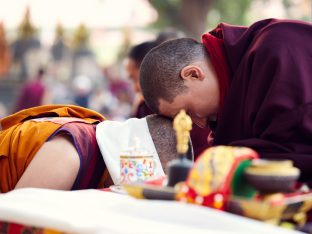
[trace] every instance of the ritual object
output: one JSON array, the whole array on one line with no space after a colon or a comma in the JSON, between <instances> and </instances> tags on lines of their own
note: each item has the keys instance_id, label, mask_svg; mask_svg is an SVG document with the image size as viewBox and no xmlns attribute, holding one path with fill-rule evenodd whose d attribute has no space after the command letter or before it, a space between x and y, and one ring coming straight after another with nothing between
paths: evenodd
<instances>
[{"instance_id":1,"label":"ritual object","mask_svg":"<svg viewBox=\"0 0 312 234\"><path fill-rule=\"evenodd\" d=\"M294 167L292 161L288 160L266 160L260 159L262 160L253 160L250 167L246 169L245 173L245 177L248 183L250 184L262 193L272 193L281 192L288 193L293 192L295 188L295 184L299 176L300 172L298 168Z\"/></svg>"},{"instance_id":2,"label":"ritual object","mask_svg":"<svg viewBox=\"0 0 312 234\"><path fill-rule=\"evenodd\" d=\"M186 114L185 110L181 110L175 118L174 117L173 126L176 132L177 142L177 151L180 157L171 161L168 164L169 171L168 176L168 186L174 186L180 182L185 181L191 168L193 164L191 160L187 158L187 154L189 150L190 131L192 128L192 121L190 117Z\"/></svg>"},{"instance_id":3,"label":"ritual object","mask_svg":"<svg viewBox=\"0 0 312 234\"><path fill-rule=\"evenodd\" d=\"M135 143L134 146L128 148L121 152L120 157L120 184L127 184L140 183L148 180L153 178L155 173L156 165L157 165L151 152L146 150L140 146L139 138L134 138Z\"/></svg>"},{"instance_id":4,"label":"ritual object","mask_svg":"<svg viewBox=\"0 0 312 234\"><path fill-rule=\"evenodd\" d=\"M181 111L174 120L174 127L177 133L177 150L180 156L178 159L172 161L168 164L169 170L168 187L162 183L133 185L125 186L127 193L137 198L165 200L175 200L209 207L233 213L255 219L280 225L287 223L291 223L293 228L299 229L303 228L307 221L307 212L312 209L312 191L306 186L298 187L298 180L300 173L299 169L293 166L292 161L286 160L269 160L259 159L258 153L254 150L247 147L229 146L218 146L210 147L201 154L193 165L191 161L187 159L186 154L188 149L189 131L191 128L191 121L184 111Z\"/></svg>"},{"instance_id":5,"label":"ritual object","mask_svg":"<svg viewBox=\"0 0 312 234\"><path fill-rule=\"evenodd\" d=\"M243 174L246 168L250 166L252 159L258 158L258 154L254 150L244 147L219 146L217 147L212 147L203 152L197 160L191 170L186 181L179 189L177 198L180 200L201 205L224 210L227 201L231 195L235 194L239 196L250 197L256 192L244 179Z\"/></svg>"}]
</instances>

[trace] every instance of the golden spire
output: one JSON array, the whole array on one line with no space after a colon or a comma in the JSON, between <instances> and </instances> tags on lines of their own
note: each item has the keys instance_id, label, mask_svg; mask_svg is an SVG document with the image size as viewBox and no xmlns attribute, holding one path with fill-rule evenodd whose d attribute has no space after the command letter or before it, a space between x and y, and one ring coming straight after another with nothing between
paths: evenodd
<instances>
[{"instance_id":1,"label":"golden spire","mask_svg":"<svg viewBox=\"0 0 312 234\"><path fill-rule=\"evenodd\" d=\"M57 41L63 38L64 36L64 29L61 23L59 23L56 25L55 32L55 40Z\"/></svg>"},{"instance_id":2,"label":"golden spire","mask_svg":"<svg viewBox=\"0 0 312 234\"><path fill-rule=\"evenodd\" d=\"M192 128L192 121L190 117L186 114L185 110L182 109L174 119L173 124L173 126L176 132L177 142L177 152L180 154L184 154L188 151L189 143L188 145L190 134L190 132Z\"/></svg>"},{"instance_id":3,"label":"golden spire","mask_svg":"<svg viewBox=\"0 0 312 234\"><path fill-rule=\"evenodd\" d=\"M84 24L80 24L78 28L75 30L74 35L73 42L74 48L78 48L83 45L84 45L88 42L89 34L87 29L85 25Z\"/></svg>"},{"instance_id":4,"label":"golden spire","mask_svg":"<svg viewBox=\"0 0 312 234\"><path fill-rule=\"evenodd\" d=\"M22 38L29 38L33 36L35 32L35 29L30 20L30 9L28 6L26 9L25 15L22 22L21 23L18 28L19 37Z\"/></svg>"}]
</instances>

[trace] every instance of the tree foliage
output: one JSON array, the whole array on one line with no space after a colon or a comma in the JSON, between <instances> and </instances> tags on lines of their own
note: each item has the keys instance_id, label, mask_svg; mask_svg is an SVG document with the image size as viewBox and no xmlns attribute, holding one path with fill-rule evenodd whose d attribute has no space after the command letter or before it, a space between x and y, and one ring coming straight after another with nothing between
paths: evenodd
<instances>
[{"instance_id":1,"label":"tree foliage","mask_svg":"<svg viewBox=\"0 0 312 234\"><path fill-rule=\"evenodd\" d=\"M173 27L183 31L189 36L197 38L206 30L210 27L214 27L216 23L221 21L230 22L234 24L244 24L246 19L246 13L250 5L251 0L237 0L233 1L227 0L166 0L168 1L160 0L148 0L157 11L159 15L158 19L154 26L158 28L169 27Z\"/></svg>"},{"instance_id":2,"label":"tree foliage","mask_svg":"<svg viewBox=\"0 0 312 234\"><path fill-rule=\"evenodd\" d=\"M255 2L267 3L271 0L148 0L157 11L159 15L157 22L153 26L158 28L171 27L184 31L186 35L198 38L204 32L215 27L220 22L226 22L231 24L246 25L250 24L248 15L251 5ZM309 13L309 19L305 16L295 16L291 14L295 6L301 4L303 6L310 6L310 0L283 0L281 3L283 4L287 18L295 18L309 21L311 16ZM259 10L265 10L264 8Z\"/></svg>"},{"instance_id":3,"label":"tree foliage","mask_svg":"<svg viewBox=\"0 0 312 234\"><path fill-rule=\"evenodd\" d=\"M218 22L227 22L233 24L245 25L247 22L247 13L249 9L250 5L252 1L250 0L237 0L233 1L225 0L215 0L213 6L210 10L210 12L213 10L217 12L219 17L216 20L211 17L208 18L210 22L209 23L210 26L215 26L211 24L214 24ZM217 20L217 22L213 21Z\"/></svg>"},{"instance_id":4,"label":"tree foliage","mask_svg":"<svg viewBox=\"0 0 312 234\"><path fill-rule=\"evenodd\" d=\"M205 30L207 21L207 16L209 9L210 5L213 0L158 0L148 0L151 4L157 11L159 15L158 19L154 26L158 28L171 27L184 31L186 35L198 38L203 31Z\"/></svg>"}]
</instances>

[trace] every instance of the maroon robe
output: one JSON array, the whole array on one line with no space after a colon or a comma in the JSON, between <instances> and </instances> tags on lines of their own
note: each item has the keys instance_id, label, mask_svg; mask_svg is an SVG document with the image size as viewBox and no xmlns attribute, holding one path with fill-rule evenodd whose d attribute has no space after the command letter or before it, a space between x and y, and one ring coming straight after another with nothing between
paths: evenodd
<instances>
[{"instance_id":1,"label":"maroon robe","mask_svg":"<svg viewBox=\"0 0 312 234\"><path fill-rule=\"evenodd\" d=\"M154 113L146 104L144 100L142 100L137 107L137 108L133 117L138 118L143 118L148 115L154 114Z\"/></svg>"},{"instance_id":2,"label":"maroon robe","mask_svg":"<svg viewBox=\"0 0 312 234\"><path fill-rule=\"evenodd\" d=\"M214 140L214 145L225 145L248 146L259 152L262 158L279 159L291 159L297 167L301 169L301 179L305 181L312 180L312 24L300 21L269 19L257 22L249 27L234 26L221 23L217 29L222 29L225 49L231 72L229 90L225 99L225 103L219 117ZM216 34L214 29L210 34Z\"/></svg>"},{"instance_id":3,"label":"maroon robe","mask_svg":"<svg viewBox=\"0 0 312 234\"><path fill-rule=\"evenodd\" d=\"M21 90L20 96L19 96L17 100L17 104L15 110L16 112L25 109L42 105L45 91L46 90L45 85L41 79L36 78L36 79L25 83Z\"/></svg>"}]
</instances>

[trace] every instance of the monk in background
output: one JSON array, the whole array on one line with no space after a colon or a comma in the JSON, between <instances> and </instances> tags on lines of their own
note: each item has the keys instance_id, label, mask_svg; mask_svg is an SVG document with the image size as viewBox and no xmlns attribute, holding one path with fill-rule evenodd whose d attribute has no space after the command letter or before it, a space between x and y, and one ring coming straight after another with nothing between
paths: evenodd
<instances>
[{"instance_id":1,"label":"monk in background","mask_svg":"<svg viewBox=\"0 0 312 234\"><path fill-rule=\"evenodd\" d=\"M190 38L183 38L168 41L151 50L146 56L141 64L140 81L141 87L145 101L154 112L173 118L181 109L185 109L195 123L201 127L210 126L214 133L213 145L223 145L244 146L252 148L258 152L262 158L273 159L290 159L301 171L301 181L312 181L312 63L312 24L307 22L291 20L267 19L255 23L248 27L232 25L221 23L213 30L202 35L202 43Z\"/></svg>"},{"instance_id":2,"label":"monk in background","mask_svg":"<svg viewBox=\"0 0 312 234\"><path fill-rule=\"evenodd\" d=\"M45 71L43 68L39 68L37 73L35 77L34 78L30 80L25 82L21 88L19 95L17 98L15 111L18 111L32 107L39 106L45 104L47 104L48 100L49 99L47 93L48 95L46 84L45 86L44 79Z\"/></svg>"}]
</instances>

